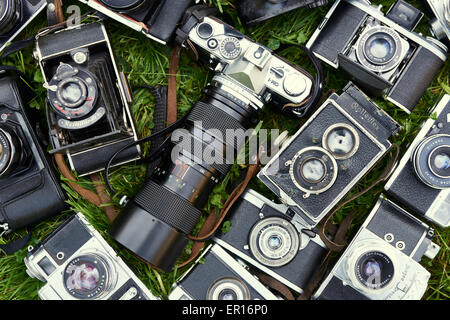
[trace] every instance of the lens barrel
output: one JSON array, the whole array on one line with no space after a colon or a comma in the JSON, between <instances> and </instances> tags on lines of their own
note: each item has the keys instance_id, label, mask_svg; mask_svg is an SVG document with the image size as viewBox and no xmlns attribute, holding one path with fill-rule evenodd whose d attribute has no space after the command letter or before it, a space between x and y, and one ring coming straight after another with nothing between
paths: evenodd
<instances>
[{"instance_id":1,"label":"lens barrel","mask_svg":"<svg viewBox=\"0 0 450 320\"><path fill-rule=\"evenodd\" d=\"M21 17L21 0L2 0L0 6L0 36L5 35L13 29L16 24L17 24Z\"/></svg>"},{"instance_id":2,"label":"lens barrel","mask_svg":"<svg viewBox=\"0 0 450 320\"><path fill-rule=\"evenodd\" d=\"M19 139L17 135L9 127L1 125L0 128L0 178L5 177L13 172L17 168L20 163L22 153L21 150L21 144Z\"/></svg>"},{"instance_id":3,"label":"lens barrel","mask_svg":"<svg viewBox=\"0 0 450 320\"><path fill-rule=\"evenodd\" d=\"M214 82L205 92L205 98L195 104L189 115L185 124L181 142L174 142L171 152L167 154L136 196L116 219L110 230L110 235L121 244L155 267L167 272L171 270L188 242L187 234L191 233L199 219L202 210L213 188L230 170L232 164L229 157L231 150L233 155L245 144L246 132L256 115L256 110L249 105L237 99L227 91L223 90L219 82ZM234 138L229 140L230 129L234 131Z\"/></svg>"}]
</instances>

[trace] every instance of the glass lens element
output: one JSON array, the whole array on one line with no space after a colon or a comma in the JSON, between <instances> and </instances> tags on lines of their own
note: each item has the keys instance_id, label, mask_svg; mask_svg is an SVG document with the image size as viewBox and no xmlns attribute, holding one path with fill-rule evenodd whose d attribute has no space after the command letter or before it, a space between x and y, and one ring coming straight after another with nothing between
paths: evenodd
<instances>
[{"instance_id":1,"label":"glass lens element","mask_svg":"<svg viewBox=\"0 0 450 320\"><path fill-rule=\"evenodd\" d=\"M84 262L80 264L73 264L68 267L67 272L71 275L67 278L66 285L69 290L75 290L79 292L85 292L90 291L94 289L98 286L100 278L99 270L91 263Z\"/></svg>"},{"instance_id":2,"label":"glass lens element","mask_svg":"<svg viewBox=\"0 0 450 320\"><path fill-rule=\"evenodd\" d=\"M304 178L308 181L313 182L318 182L322 180L325 175L326 171L326 169L323 163L318 159L309 159L305 161L301 167L301 173Z\"/></svg>"},{"instance_id":3,"label":"glass lens element","mask_svg":"<svg viewBox=\"0 0 450 320\"><path fill-rule=\"evenodd\" d=\"M385 58L389 53L391 49L390 46L389 42L384 39L376 39L370 43L369 48L370 51L373 56L379 59Z\"/></svg>"}]
</instances>

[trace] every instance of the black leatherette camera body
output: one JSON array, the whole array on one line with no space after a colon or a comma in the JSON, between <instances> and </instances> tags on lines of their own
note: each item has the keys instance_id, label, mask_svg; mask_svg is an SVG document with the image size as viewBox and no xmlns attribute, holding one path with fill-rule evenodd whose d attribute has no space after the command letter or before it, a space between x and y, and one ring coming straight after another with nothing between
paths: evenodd
<instances>
[{"instance_id":1,"label":"black leatherette camera body","mask_svg":"<svg viewBox=\"0 0 450 320\"><path fill-rule=\"evenodd\" d=\"M8 228L13 231L23 227L33 225L64 210L66 206L65 201L65 195L61 187L52 163L40 144L25 111L25 102L26 90L21 80L14 76L6 74L0 74L0 126L9 128L20 139L22 152L28 153L24 162L17 170L6 176L0 178L0 222L8 224Z\"/></svg>"}]
</instances>

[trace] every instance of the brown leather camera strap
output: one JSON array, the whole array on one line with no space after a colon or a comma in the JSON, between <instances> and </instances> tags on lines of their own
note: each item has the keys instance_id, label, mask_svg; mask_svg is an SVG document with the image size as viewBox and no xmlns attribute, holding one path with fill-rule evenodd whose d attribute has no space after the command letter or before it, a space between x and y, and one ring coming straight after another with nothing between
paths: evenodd
<instances>
[{"instance_id":1,"label":"brown leather camera strap","mask_svg":"<svg viewBox=\"0 0 450 320\"><path fill-rule=\"evenodd\" d=\"M177 74L179 66L181 47L177 45L175 45L172 50L169 65L168 89L167 106L167 125L174 123L177 119Z\"/></svg>"},{"instance_id":2,"label":"brown leather camera strap","mask_svg":"<svg viewBox=\"0 0 450 320\"><path fill-rule=\"evenodd\" d=\"M118 213L117 212L112 204L111 198L106 194L105 190L106 188L99 175L95 174L91 175L91 178L96 188L97 193L94 192L79 185L77 178L75 178L70 170L67 166L64 160L64 156L61 154L55 154L54 157L57 165L59 169L69 185L81 196L89 202L94 205L103 209L110 222L114 220Z\"/></svg>"},{"instance_id":3,"label":"brown leather camera strap","mask_svg":"<svg viewBox=\"0 0 450 320\"><path fill-rule=\"evenodd\" d=\"M343 202L326 216L323 218L318 234L322 240L330 250L338 252L342 250L348 243L337 241L332 241L326 236L325 231L326 226L330 224L331 220L338 211L346 205L354 200L360 196L368 192L381 182L387 179L391 173L397 161L399 154L399 148L397 144L393 144L393 154L387 166L381 175L372 183L367 187L354 195L347 200ZM350 228L351 220L346 222Z\"/></svg>"},{"instance_id":4,"label":"brown leather camera strap","mask_svg":"<svg viewBox=\"0 0 450 320\"><path fill-rule=\"evenodd\" d=\"M195 259L203 248L206 242L217 230L225 218L230 209L246 189L250 181L258 172L260 168L259 164L259 160L264 150L261 146L259 150L258 158L255 164L250 164L244 179L231 193L225 202L225 203L218 216L217 217L215 209L211 212L200 230L198 236L189 235L188 238L194 242L189 258L185 261L177 266L179 268L183 267Z\"/></svg>"},{"instance_id":5,"label":"brown leather camera strap","mask_svg":"<svg viewBox=\"0 0 450 320\"><path fill-rule=\"evenodd\" d=\"M62 8L62 4L61 0L47 0L47 15L48 25L50 26L58 24L64 22L65 20Z\"/></svg>"}]
</instances>

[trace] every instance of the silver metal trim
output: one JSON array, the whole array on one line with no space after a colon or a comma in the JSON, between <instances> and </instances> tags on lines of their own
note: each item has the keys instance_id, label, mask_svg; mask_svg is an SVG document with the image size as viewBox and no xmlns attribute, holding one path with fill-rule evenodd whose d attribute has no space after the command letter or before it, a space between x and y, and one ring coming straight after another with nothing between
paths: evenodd
<instances>
[{"instance_id":1,"label":"silver metal trim","mask_svg":"<svg viewBox=\"0 0 450 320\"><path fill-rule=\"evenodd\" d=\"M365 174L369 172L387 150L387 148L381 143L369 132L332 99L327 99L322 105L308 120L292 137L288 144L284 145L261 170L258 174L258 176L263 175L271 182L273 186L276 186L280 193L280 199L288 205L296 207L304 213L307 217L313 221L314 225L317 225L323 217L325 215L355 186L349 183L330 204L315 218L292 200L289 195L288 195L272 181L267 173L267 168L278 159L280 154L285 151L285 149L289 147L294 139L303 132L303 131L316 117L321 111L331 103L336 108L367 136L374 144L380 148L380 152L367 165L368 170L360 172L352 181L359 181ZM391 144L387 139L387 143Z\"/></svg>"}]
</instances>

